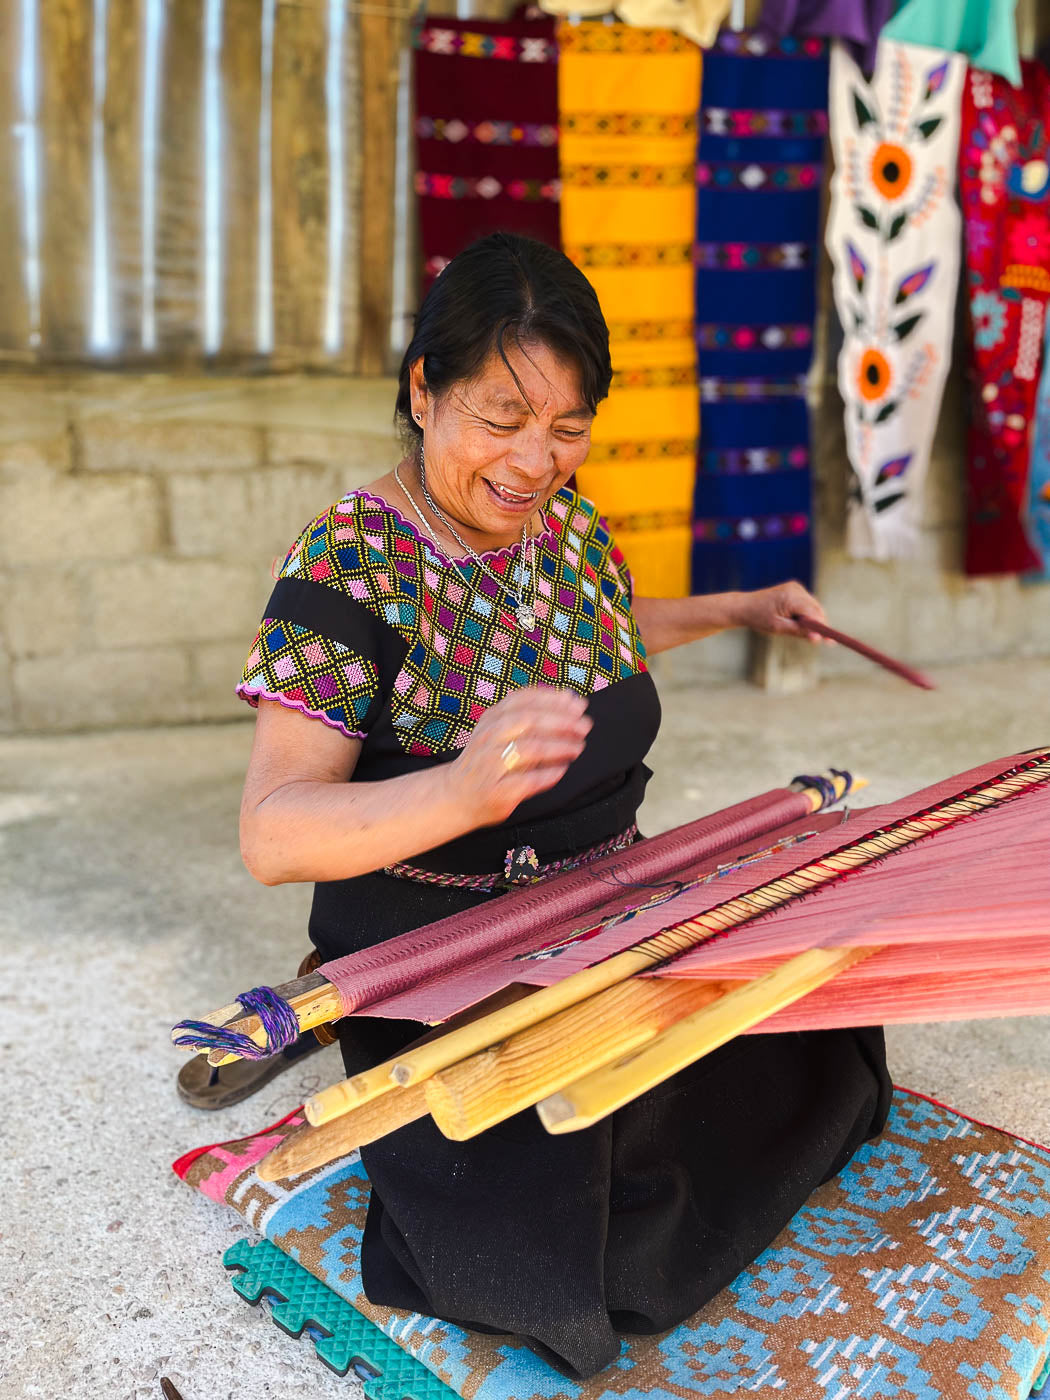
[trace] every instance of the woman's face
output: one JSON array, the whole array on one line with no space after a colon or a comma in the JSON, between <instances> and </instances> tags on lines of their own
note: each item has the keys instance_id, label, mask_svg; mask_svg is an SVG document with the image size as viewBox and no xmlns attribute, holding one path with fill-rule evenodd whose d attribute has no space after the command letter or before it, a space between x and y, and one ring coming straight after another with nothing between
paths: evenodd
<instances>
[{"instance_id":1,"label":"woman's face","mask_svg":"<svg viewBox=\"0 0 1050 1400\"><path fill-rule=\"evenodd\" d=\"M522 388L495 351L475 378L455 384L437 399L427 393L420 358L412 367L412 412L423 416L426 484L433 499L455 525L481 537L470 540L477 548L498 548L521 540L522 528L585 460L589 449L592 414L582 398L578 366L541 344L507 345L507 356Z\"/></svg>"}]
</instances>

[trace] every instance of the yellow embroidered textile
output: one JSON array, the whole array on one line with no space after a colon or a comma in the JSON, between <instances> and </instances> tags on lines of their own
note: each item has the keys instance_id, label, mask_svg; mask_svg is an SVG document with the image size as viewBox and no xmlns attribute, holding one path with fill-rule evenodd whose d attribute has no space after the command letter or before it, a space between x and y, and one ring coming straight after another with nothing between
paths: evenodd
<instances>
[{"instance_id":1,"label":"yellow embroidered textile","mask_svg":"<svg viewBox=\"0 0 1050 1400\"><path fill-rule=\"evenodd\" d=\"M618 16L634 26L666 27L674 30L704 48L712 47L720 28L731 8L731 0L621 0L617 7Z\"/></svg>"},{"instance_id":2,"label":"yellow embroidered textile","mask_svg":"<svg viewBox=\"0 0 1050 1400\"><path fill-rule=\"evenodd\" d=\"M689 592L690 526L699 413L692 313L696 130L702 58L696 45L668 30L597 23L558 26L562 245L595 287L610 328L614 378L610 397L596 416L591 453L579 474L580 487L609 519L626 556L639 594L675 596Z\"/></svg>"},{"instance_id":3,"label":"yellow embroidered textile","mask_svg":"<svg viewBox=\"0 0 1050 1400\"><path fill-rule=\"evenodd\" d=\"M713 45L722 24L731 9L731 0L621 0L614 4L612 0L540 0L540 9L553 16L599 16L614 10L620 19L635 27L669 28L707 49Z\"/></svg>"}]
</instances>

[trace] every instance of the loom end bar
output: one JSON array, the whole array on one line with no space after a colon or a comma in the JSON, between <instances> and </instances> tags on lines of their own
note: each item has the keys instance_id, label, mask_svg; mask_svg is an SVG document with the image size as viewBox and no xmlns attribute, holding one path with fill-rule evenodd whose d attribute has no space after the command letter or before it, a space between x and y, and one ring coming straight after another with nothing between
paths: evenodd
<instances>
[{"instance_id":1,"label":"loom end bar","mask_svg":"<svg viewBox=\"0 0 1050 1400\"><path fill-rule=\"evenodd\" d=\"M427 1106L422 1087L417 1086L352 1111L320 1127L305 1123L262 1159L256 1170L262 1181L273 1182L321 1167L415 1121L426 1114Z\"/></svg>"},{"instance_id":2,"label":"loom end bar","mask_svg":"<svg viewBox=\"0 0 1050 1400\"><path fill-rule=\"evenodd\" d=\"M322 985L290 997L288 1003L296 1015L300 1034L338 1019L344 1014L342 1003L335 988L322 979ZM245 1014L240 1006L235 1004L233 1010L238 1014L223 1027L246 1034L262 1049L267 1045L267 1037L258 1017L253 1014ZM209 1052L208 1063L216 1067L231 1063L241 1058L237 1053L216 1049ZM278 994L286 989L278 988ZM218 1024L212 1017L212 1024Z\"/></svg>"},{"instance_id":3,"label":"loom end bar","mask_svg":"<svg viewBox=\"0 0 1050 1400\"><path fill-rule=\"evenodd\" d=\"M820 776L831 784L834 796L828 801L820 787L808 786L798 789L808 798L812 812L817 812L868 786L870 781L865 777L842 770L830 770Z\"/></svg>"},{"instance_id":4,"label":"loom end bar","mask_svg":"<svg viewBox=\"0 0 1050 1400\"><path fill-rule=\"evenodd\" d=\"M537 1110L544 1126L549 1133L556 1133L559 1129L559 1125L572 1119L575 1114L575 1109L570 1099L559 1091L540 1102L537 1106Z\"/></svg>"},{"instance_id":5,"label":"loom end bar","mask_svg":"<svg viewBox=\"0 0 1050 1400\"><path fill-rule=\"evenodd\" d=\"M587 1128L699 1059L826 982L846 968L881 950L867 947L822 948L818 946L793 957L774 970L733 991L712 1004L680 1020L639 1049L564 1086L558 1094L537 1104L538 1114L548 1132L559 1134Z\"/></svg>"}]
</instances>

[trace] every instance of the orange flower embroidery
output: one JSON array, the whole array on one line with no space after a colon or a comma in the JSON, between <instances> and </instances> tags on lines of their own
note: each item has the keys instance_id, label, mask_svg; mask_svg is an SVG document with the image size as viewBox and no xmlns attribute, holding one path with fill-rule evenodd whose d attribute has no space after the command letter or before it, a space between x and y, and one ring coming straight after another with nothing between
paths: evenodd
<instances>
[{"instance_id":1,"label":"orange flower embroidery","mask_svg":"<svg viewBox=\"0 0 1050 1400\"><path fill-rule=\"evenodd\" d=\"M861 397L870 402L881 398L889 387L891 375L890 366L884 355L876 349L867 349L862 356L857 378L858 389Z\"/></svg>"},{"instance_id":2,"label":"orange flower embroidery","mask_svg":"<svg viewBox=\"0 0 1050 1400\"><path fill-rule=\"evenodd\" d=\"M885 199L893 201L902 197L910 185L913 167L911 158L906 150L899 145L883 142L876 150L872 159L871 175L873 182L880 193Z\"/></svg>"}]
</instances>

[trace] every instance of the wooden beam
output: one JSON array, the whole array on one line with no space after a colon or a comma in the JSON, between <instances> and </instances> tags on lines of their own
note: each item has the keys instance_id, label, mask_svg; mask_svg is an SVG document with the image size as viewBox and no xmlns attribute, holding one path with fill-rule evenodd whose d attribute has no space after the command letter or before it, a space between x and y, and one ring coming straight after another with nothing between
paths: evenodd
<instances>
[{"instance_id":1,"label":"wooden beam","mask_svg":"<svg viewBox=\"0 0 1050 1400\"><path fill-rule=\"evenodd\" d=\"M573 1080L644 1045L667 1027L731 991L734 984L638 980L624 982L445 1070L425 1082L427 1106L441 1131L452 1140L466 1140L527 1108Z\"/></svg>"},{"instance_id":2,"label":"wooden beam","mask_svg":"<svg viewBox=\"0 0 1050 1400\"><path fill-rule=\"evenodd\" d=\"M375 376L385 373L389 360L394 224L394 193L399 56L409 30L406 21L398 16L371 12L364 6L357 16L361 63L360 80L361 146L359 276L359 336L358 369L362 375Z\"/></svg>"},{"instance_id":3,"label":"wooden beam","mask_svg":"<svg viewBox=\"0 0 1050 1400\"><path fill-rule=\"evenodd\" d=\"M49 360L82 360L87 358L90 299L92 187L91 176L92 65L91 7L80 0L51 0L39 8L39 64L41 144L41 289L42 301L41 358Z\"/></svg>"},{"instance_id":4,"label":"wooden beam","mask_svg":"<svg viewBox=\"0 0 1050 1400\"><path fill-rule=\"evenodd\" d=\"M237 365L257 359L257 295L259 284L259 175L262 37L259 0L224 0L222 46L222 180L224 265L222 282L223 360Z\"/></svg>"},{"instance_id":5,"label":"wooden beam","mask_svg":"<svg viewBox=\"0 0 1050 1400\"><path fill-rule=\"evenodd\" d=\"M539 1117L549 1132L559 1134L586 1128L801 997L880 949L878 948L813 948L790 959L778 969L746 984L691 1015L685 1016L639 1049L580 1078L538 1104Z\"/></svg>"},{"instance_id":6,"label":"wooden beam","mask_svg":"<svg viewBox=\"0 0 1050 1400\"><path fill-rule=\"evenodd\" d=\"M202 106L203 0L183 0L166 6L160 78L161 117L158 132L156 200L156 305L157 359L199 363L202 351L202 223L203 219Z\"/></svg>"},{"instance_id":7,"label":"wooden beam","mask_svg":"<svg viewBox=\"0 0 1050 1400\"><path fill-rule=\"evenodd\" d=\"M427 1105L422 1085L413 1087L355 1110L321 1127L304 1124L259 1162L257 1173L263 1181L273 1182L323 1166L426 1115Z\"/></svg>"},{"instance_id":8,"label":"wooden beam","mask_svg":"<svg viewBox=\"0 0 1050 1400\"><path fill-rule=\"evenodd\" d=\"M37 348L31 343L30 308L26 282L25 212L23 186L23 150L28 138L24 133L20 141L14 135L24 119L18 69L22 40L23 7L8 3L0 5L0 133L0 226L4 232L0 244L0 361L30 363L36 358Z\"/></svg>"},{"instance_id":9,"label":"wooden beam","mask_svg":"<svg viewBox=\"0 0 1050 1400\"><path fill-rule=\"evenodd\" d=\"M108 205L107 212L111 286L111 310L116 358L123 364L141 360L142 262L142 100L143 0L107 0L106 89L103 113Z\"/></svg>"}]
</instances>

